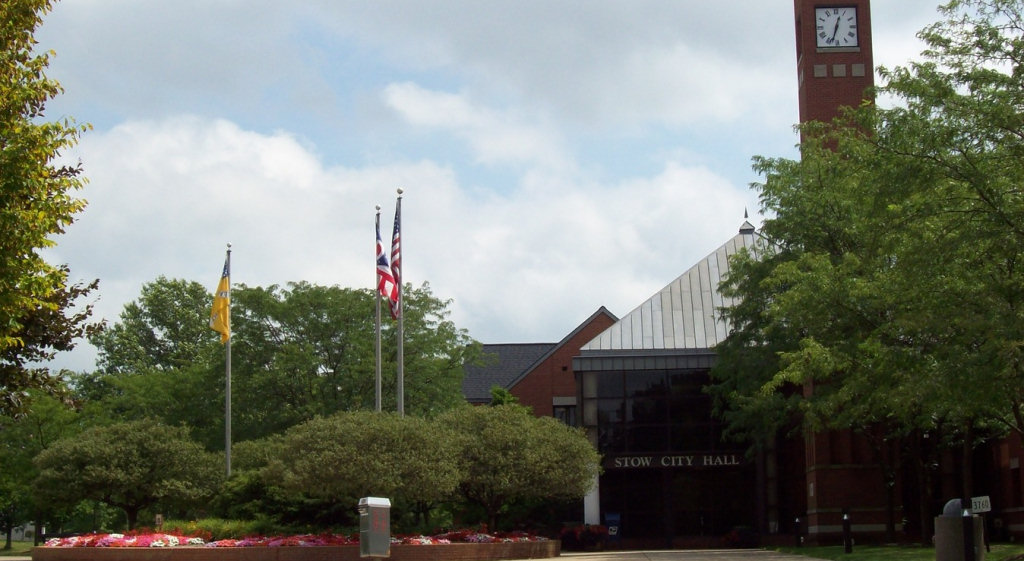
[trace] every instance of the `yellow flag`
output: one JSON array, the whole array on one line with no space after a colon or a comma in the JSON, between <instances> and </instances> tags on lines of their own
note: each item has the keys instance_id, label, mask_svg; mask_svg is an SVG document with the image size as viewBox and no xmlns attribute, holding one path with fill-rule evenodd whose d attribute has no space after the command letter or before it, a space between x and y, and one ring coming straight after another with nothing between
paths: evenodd
<instances>
[{"instance_id":1,"label":"yellow flag","mask_svg":"<svg viewBox=\"0 0 1024 561\"><path fill-rule=\"evenodd\" d=\"M229 258L226 258L222 275L216 290L210 317L210 328L221 333L221 342L225 343L229 340L231 331L230 328L230 263Z\"/></svg>"}]
</instances>

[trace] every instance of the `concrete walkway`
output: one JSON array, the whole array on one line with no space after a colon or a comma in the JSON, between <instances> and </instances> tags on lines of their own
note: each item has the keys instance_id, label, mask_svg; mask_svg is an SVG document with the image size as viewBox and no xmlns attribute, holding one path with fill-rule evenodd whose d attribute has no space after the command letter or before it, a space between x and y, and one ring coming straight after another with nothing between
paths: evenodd
<instances>
[{"instance_id":1,"label":"concrete walkway","mask_svg":"<svg viewBox=\"0 0 1024 561\"><path fill-rule=\"evenodd\" d=\"M753 549L740 549L724 550L717 549L713 550L676 550L589 552L582 553L572 552L563 552L560 557L569 561L741 561L745 560L758 561L823 561L816 558L786 554L777 552Z\"/></svg>"}]
</instances>

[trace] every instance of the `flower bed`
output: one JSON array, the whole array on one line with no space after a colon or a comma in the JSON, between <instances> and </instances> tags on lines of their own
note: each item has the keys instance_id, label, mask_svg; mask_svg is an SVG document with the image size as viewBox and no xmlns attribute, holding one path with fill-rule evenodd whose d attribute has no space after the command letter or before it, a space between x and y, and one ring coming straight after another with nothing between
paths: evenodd
<instances>
[{"instance_id":1,"label":"flower bed","mask_svg":"<svg viewBox=\"0 0 1024 561\"><path fill-rule=\"evenodd\" d=\"M289 536L254 537L239 539L208 541L196 536L189 536L178 533L143 533L130 535L114 534L94 534L48 540L45 546L32 549L33 561L276 561L309 560L356 561L360 559L357 537L332 534ZM560 542L523 533L488 534L464 530L432 536L392 536L391 559L397 561L471 560L479 561L557 557L560 553Z\"/></svg>"},{"instance_id":2,"label":"flower bed","mask_svg":"<svg viewBox=\"0 0 1024 561\"><path fill-rule=\"evenodd\" d=\"M214 547L297 547L359 545L358 535L350 536L330 533L287 536L256 536L239 539L207 540L197 535L189 535L179 532L168 533L147 531L140 533L119 534L115 533L101 533L50 539L44 545L48 548L78 548L85 547L108 548L131 547L168 547L191 546ZM546 538L522 532L500 532L491 534L470 530L459 530L431 536L415 535L392 536L392 545L446 545L454 543L517 543L546 542Z\"/></svg>"},{"instance_id":3,"label":"flower bed","mask_svg":"<svg viewBox=\"0 0 1024 561\"><path fill-rule=\"evenodd\" d=\"M560 536L561 540L561 548L565 550L581 551L584 550L598 550L603 549L609 536L609 531L607 527L602 525L594 525L582 524L563 528Z\"/></svg>"}]
</instances>

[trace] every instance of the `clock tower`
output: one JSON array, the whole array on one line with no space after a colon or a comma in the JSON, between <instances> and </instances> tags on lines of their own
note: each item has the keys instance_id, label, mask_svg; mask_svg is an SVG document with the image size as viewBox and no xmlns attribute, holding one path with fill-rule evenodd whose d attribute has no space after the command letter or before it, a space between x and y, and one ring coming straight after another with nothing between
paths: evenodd
<instances>
[{"instance_id":1,"label":"clock tower","mask_svg":"<svg viewBox=\"0 0 1024 561\"><path fill-rule=\"evenodd\" d=\"M805 487L802 494L806 502L806 536L811 543L834 543L842 538L845 526L850 525L855 533L885 535L886 528L891 525L886 497L900 490L886 487L886 477L878 466L893 453L884 446L873 445L870 436L846 430L812 432L805 435L804 446ZM865 99L866 90L874 85L869 0L794 0L795 14L800 123L819 121L828 122L838 115L840 106L858 107ZM813 387L807 386L803 391L813 393Z\"/></svg>"},{"instance_id":2,"label":"clock tower","mask_svg":"<svg viewBox=\"0 0 1024 561\"><path fill-rule=\"evenodd\" d=\"M838 108L842 106L857 107L865 98L865 91L874 84L869 0L795 0L796 39L800 122L817 121L829 121L838 114Z\"/></svg>"}]
</instances>

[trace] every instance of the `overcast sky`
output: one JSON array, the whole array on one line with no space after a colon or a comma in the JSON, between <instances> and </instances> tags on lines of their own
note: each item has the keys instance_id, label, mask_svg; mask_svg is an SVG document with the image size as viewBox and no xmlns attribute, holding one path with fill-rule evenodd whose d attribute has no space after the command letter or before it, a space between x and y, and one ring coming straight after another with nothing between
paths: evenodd
<instances>
[{"instance_id":1,"label":"overcast sky","mask_svg":"<svg viewBox=\"0 0 1024 561\"><path fill-rule=\"evenodd\" d=\"M48 118L70 117L94 125L68 157L81 160L89 183L81 194L90 203L47 258L70 265L74 281L100 280L95 315L111 322L157 276L198 281L214 291L229 241L232 245L232 282L257 287L299 281L348 287L374 286L373 231L375 205L382 206L383 237L389 238L397 188L403 188L403 260L406 282L429 283L436 297L450 300L453 321L483 343L557 342L603 305L620 318L739 231L746 209L756 227L761 224L751 156L795 157L798 88L791 0L609 0L281 1L259 0L65 0L58 2L37 34L40 48L57 51L48 73L66 88L48 107ZM918 57L921 47L914 34L937 17L937 0L876 0L872 6L875 65L896 66ZM54 365L91 371L96 351L84 343Z\"/></svg>"}]
</instances>

